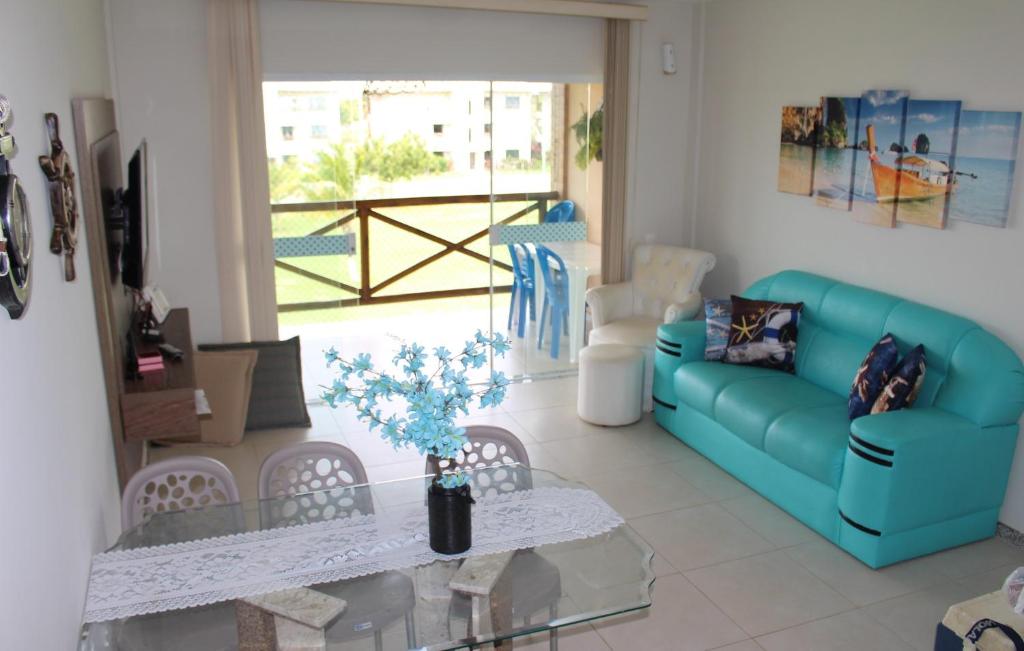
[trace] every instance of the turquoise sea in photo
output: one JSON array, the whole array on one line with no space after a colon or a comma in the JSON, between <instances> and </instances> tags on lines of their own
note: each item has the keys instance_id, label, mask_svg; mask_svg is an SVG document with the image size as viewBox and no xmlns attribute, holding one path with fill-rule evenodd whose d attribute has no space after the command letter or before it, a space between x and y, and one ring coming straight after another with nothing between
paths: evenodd
<instances>
[{"instance_id":1,"label":"turquoise sea in photo","mask_svg":"<svg viewBox=\"0 0 1024 651\"><path fill-rule=\"evenodd\" d=\"M1006 226L1016 161L957 156L957 171L976 174L978 179L962 176L958 177L958 183L953 195L950 218L994 226Z\"/></svg>"},{"instance_id":2,"label":"turquoise sea in photo","mask_svg":"<svg viewBox=\"0 0 1024 651\"><path fill-rule=\"evenodd\" d=\"M959 175L953 196L949 218L1002 227L1007 218L1015 165L1014 161L958 156L956 163L958 171L976 174L978 179ZM892 212L892 204L877 204L867 152L850 149L819 149L815 169L814 188L819 201L834 203L833 207L845 207L853 162L856 156L856 169L853 175L853 210ZM907 210L924 209L931 202L943 202L942 197L918 202L906 202L902 208ZM884 152L879 157L885 165L895 166L896 153ZM949 163L949 154L930 152L928 158ZM811 148L800 148L801 152L810 164Z\"/></svg>"}]
</instances>

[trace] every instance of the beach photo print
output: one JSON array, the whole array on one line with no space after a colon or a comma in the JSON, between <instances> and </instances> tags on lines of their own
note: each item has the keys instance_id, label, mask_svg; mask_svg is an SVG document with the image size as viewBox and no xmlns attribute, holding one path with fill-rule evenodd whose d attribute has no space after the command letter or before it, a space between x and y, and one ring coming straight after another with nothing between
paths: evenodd
<instances>
[{"instance_id":1,"label":"beach photo print","mask_svg":"<svg viewBox=\"0 0 1024 651\"><path fill-rule=\"evenodd\" d=\"M817 129L821 121L821 108L817 106L811 107L785 106L782 110L782 126L780 144L778 183L778 191L807 196L811 196L814 167L815 148L817 135Z\"/></svg>"},{"instance_id":2,"label":"beach photo print","mask_svg":"<svg viewBox=\"0 0 1024 651\"><path fill-rule=\"evenodd\" d=\"M813 177L812 182L813 194L818 205L838 210L849 211L851 207L853 176L857 157L857 134L861 97L822 97L821 102L821 120L814 157Z\"/></svg>"},{"instance_id":3,"label":"beach photo print","mask_svg":"<svg viewBox=\"0 0 1024 651\"><path fill-rule=\"evenodd\" d=\"M957 145L957 184L951 200L951 219L1004 228L1008 220L1021 123L1021 112L967 110L962 112L959 125Z\"/></svg>"},{"instance_id":4,"label":"beach photo print","mask_svg":"<svg viewBox=\"0 0 1024 651\"><path fill-rule=\"evenodd\" d=\"M907 92L895 90L870 90L859 96L823 96L818 107L786 106L782 107L777 191L812 197L818 206L849 212L855 221L890 228L899 223L944 229L949 219L1005 228L1009 219L1022 119L1022 112L963 110L961 100L912 99Z\"/></svg>"}]
</instances>

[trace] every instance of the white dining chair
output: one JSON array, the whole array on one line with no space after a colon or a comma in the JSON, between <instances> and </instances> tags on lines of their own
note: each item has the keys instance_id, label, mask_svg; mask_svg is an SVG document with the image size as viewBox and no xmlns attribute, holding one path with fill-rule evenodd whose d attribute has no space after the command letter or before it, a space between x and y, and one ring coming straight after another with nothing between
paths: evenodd
<instances>
[{"instance_id":1,"label":"white dining chair","mask_svg":"<svg viewBox=\"0 0 1024 651\"><path fill-rule=\"evenodd\" d=\"M128 482L122 495L122 528L128 530L137 526L152 514L188 510L223 504L232 504L240 501L238 489L232 473L223 463L207 457L197 456L181 456L167 459L145 466L134 474Z\"/></svg>"},{"instance_id":2,"label":"white dining chair","mask_svg":"<svg viewBox=\"0 0 1024 651\"><path fill-rule=\"evenodd\" d=\"M258 481L261 527L270 528L372 514L374 509L364 466L352 450L339 444L327 441L309 441L291 445L276 451L267 457L261 465ZM337 644L372 634L376 651L383 650L383 630L398 618L404 618L408 648L414 648L416 635L413 611L417 602L413 580L402 572L388 571L336 583L314 586L317 590L348 602L346 610L325 632L328 644Z\"/></svg>"}]
</instances>

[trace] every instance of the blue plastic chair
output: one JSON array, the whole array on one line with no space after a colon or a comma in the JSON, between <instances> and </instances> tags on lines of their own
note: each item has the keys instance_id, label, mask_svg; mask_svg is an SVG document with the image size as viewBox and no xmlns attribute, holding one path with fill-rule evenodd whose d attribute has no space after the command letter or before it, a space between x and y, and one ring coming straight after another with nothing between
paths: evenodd
<instances>
[{"instance_id":1,"label":"blue plastic chair","mask_svg":"<svg viewBox=\"0 0 1024 651\"><path fill-rule=\"evenodd\" d=\"M545 223L556 223L571 222L575 220L575 205L573 201L569 200L563 200L558 203L549 209L545 215L544 220Z\"/></svg>"},{"instance_id":2,"label":"blue plastic chair","mask_svg":"<svg viewBox=\"0 0 1024 651\"><path fill-rule=\"evenodd\" d=\"M536 249L537 255L544 281L544 297L538 339L538 349L542 348L546 321L550 310L550 321L552 328L551 357L557 360L559 353L560 335L564 329L564 334L568 336L569 286L569 278L564 261L555 253L543 245L537 244Z\"/></svg>"},{"instance_id":3,"label":"blue plastic chair","mask_svg":"<svg viewBox=\"0 0 1024 651\"><path fill-rule=\"evenodd\" d=\"M513 269L513 282L510 303L507 329L511 330L518 297L519 302L519 310L517 334L519 338L524 338L527 309L531 321L536 321L536 311L535 307L536 299L536 273L533 257L525 246L521 244L509 244L508 249L511 257Z\"/></svg>"}]
</instances>

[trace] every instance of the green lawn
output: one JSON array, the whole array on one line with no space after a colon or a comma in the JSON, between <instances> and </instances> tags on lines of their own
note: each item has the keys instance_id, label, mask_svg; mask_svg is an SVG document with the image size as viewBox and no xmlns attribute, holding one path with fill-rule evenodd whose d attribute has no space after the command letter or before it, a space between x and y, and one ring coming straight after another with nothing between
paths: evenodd
<instances>
[{"instance_id":1,"label":"green lawn","mask_svg":"<svg viewBox=\"0 0 1024 651\"><path fill-rule=\"evenodd\" d=\"M448 204L444 205L386 208L379 209L383 215L451 241L458 241L487 228L491 224L490 206L486 204ZM370 243L370 283L375 285L425 258L444 249L441 245L372 218L369 229ZM487 286L490 281L490 265L457 252L453 252L380 290L378 296ZM407 315L410 309L410 302L280 313L279 320L282 325L294 325ZM280 268L275 270L278 304L340 300L357 296ZM331 279L358 287L362 251L352 256L318 256L283 259L288 263ZM343 213L316 212L312 213L277 213L272 216L274 237L305 235L335 220ZM488 306L488 296L476 296L418 302L417 309L445 309L458 300L459 308L478 303L483 310ZM494 222L499 221L528 206L533 202L508 202L494 205ZM485 256L491 254L488 239L486 235L466 247ZM509 285L512 281L511 273L495 267L494 285ZM333 230L329 234L354 233L359 242L359 224L355 220L345 227ZM496 260L509 264L507 247L493 247ZM534 223L538 217L534 211L516 223Z\"/></svg>"}]
</instances>

